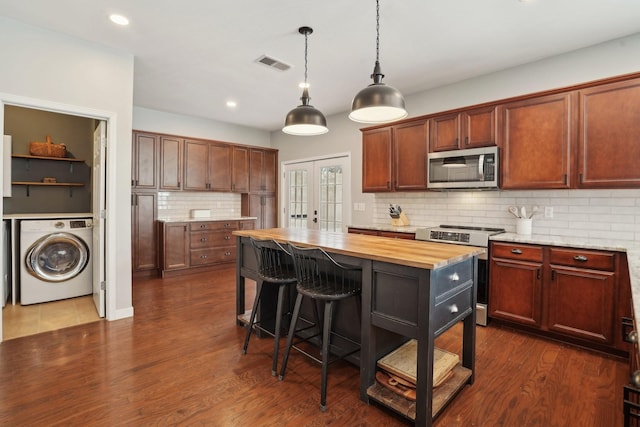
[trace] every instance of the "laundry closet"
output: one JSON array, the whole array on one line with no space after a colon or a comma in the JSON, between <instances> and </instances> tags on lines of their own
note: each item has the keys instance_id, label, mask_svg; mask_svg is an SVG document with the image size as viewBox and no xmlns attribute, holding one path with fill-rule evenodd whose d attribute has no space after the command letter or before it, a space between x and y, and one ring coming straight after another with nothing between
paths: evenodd
<instances>
[{"instance_id":1,"label":"laundry closet","mask_svg":"<svg viewBox=\"0 0 640 427\"><path fill-rule=\"evenodd\" d=\"M93 169L96 153L94 146L95 133L101 122L90 118L18 106L4 105L3 154L3 239L2 262L4 267L3 288L3 322L4 340L99 319L101 310L94 301L93 258L94 230Z\"/></svg>"}]
</instances>

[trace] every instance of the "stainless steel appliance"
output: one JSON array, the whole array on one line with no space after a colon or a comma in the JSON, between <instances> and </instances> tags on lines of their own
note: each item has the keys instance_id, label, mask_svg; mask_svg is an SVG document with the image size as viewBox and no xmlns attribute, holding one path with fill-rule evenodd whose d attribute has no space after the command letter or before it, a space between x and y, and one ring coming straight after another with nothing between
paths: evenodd
<instances>
[{"instance_id":1,"label":"stainless steel appliance","mask_svg":"<svg viewBox=\"0 0 640 427\"><path fill-rule=\"evenodd\" d=\"M442 225L438 227L417 229L415 236L416 240L430 241L442 243L446 243L459 244L487 248L486 252L478 257L477 294L476 317L476 323L480 325L486 326L488 318L487 316L489 273L488 250L489 237L498 234L506 232L501 228L473 227L466 226Z\"/></svg>"},{"instance_id":2,"label":"stainless steel appliance","mask_svg":"<svg viewBox=\"0 0 640 427\"><path fill-rule=\"evenodd\" d=\"M487 190L498 189L499 165L498 146L440 152L428 153L428 178L427 187L434 190L473 189L483 189Z\"/></svg>"}]
</instances>

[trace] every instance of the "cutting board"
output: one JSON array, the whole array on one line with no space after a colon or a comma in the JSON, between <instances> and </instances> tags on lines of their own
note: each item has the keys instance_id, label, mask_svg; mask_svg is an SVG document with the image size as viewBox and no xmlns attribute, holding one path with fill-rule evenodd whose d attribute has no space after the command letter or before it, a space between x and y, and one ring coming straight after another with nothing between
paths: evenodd
<instances>
[{"instance_id":1,"label":"cutting board","mask_svg":"<svg viewBox=\"0 0 640 427\"><path fill-rule=\"evenodd\" d=\"M416 385L417 355L417 341L412 339L392 352L380 359L377 364L382 369L388 372L412 383ZM447 379L448 375L451 371L460 361L458 355L435 347L434 352L433 381L433 388L438 386Z\"/></svg>"}]
</instances>

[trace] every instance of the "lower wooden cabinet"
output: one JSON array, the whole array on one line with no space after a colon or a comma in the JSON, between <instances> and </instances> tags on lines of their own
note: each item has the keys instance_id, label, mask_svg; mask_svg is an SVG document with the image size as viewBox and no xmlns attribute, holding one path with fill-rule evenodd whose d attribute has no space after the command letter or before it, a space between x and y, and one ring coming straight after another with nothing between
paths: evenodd
<instances>
[{"instance_id":1,"label":"lower wooden cabinet","mask_svg":"<svg viewBox=\"0 0 640 427\"><path fill-rule=\"evenodd\" d=\"M236 240L232 233L236 229L253 229L254 220L234 220L230 221L205 221L183 222L162 222L161 241L162 275L173 272L186 272L202 270L209 267L215 267L221 264L235 262L236 256Z\"/></svg>"},{"instance_id":2,"label":"lower wooden cabinet","mask_svg":"<svg viewBox=\"0 0 640 427\"><path fill-rule=\"evenodd\" d=\"M241 211L243 216L256 217L255 228L259 229L274 228L278 226L277 213L277 198L275 193L251 193L249 194L242 194L241 201Z\"/></svg>"},{"instance_id":3,"label":"lower wooden cabinet","mask_svg":"<svg viewBox=\"0 0 640 427\"><path fill-rule=\"evenodd\" d=\"M566 337L568 341L589 346L596 345L595 349L604 350L608 348L628 352L628 345L622 344L616 332L623 316L630 316L628 282L622 279L628 269L620 268L624 255L616 252L497 242L491 242L490 255L489 316L558 337Z\"/></svg>"},{"instance_id":4,"label":"lower wooden cabinet","mask_svg":"<svg viewBox=\"0 0 640 427\"><path fill-rule=\"evenodd\" d=\"M134 192L132 195L132 268L134 273L150 271L157 273L158 264L156 220L157 214L156 192Z\"/></svg>"}]
</instances>

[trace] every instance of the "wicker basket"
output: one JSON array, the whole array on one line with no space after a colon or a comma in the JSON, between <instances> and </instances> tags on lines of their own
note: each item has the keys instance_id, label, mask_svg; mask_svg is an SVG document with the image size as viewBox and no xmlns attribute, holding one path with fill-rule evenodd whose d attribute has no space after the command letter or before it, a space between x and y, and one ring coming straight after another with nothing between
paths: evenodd
<instances>
[{"instance_id":1,"label":"wicker basket","mask_svg":"<svg viewBox=\"0 0 640 427\"><path fill-rule=\"evenodd\" d=\"M66 146L63 144L51 144L51 138L48 134L46 137L46 142L31 142L29 146L29 153L34 156L63 158L66 157Z\"/></svg>"}]
</instances>

